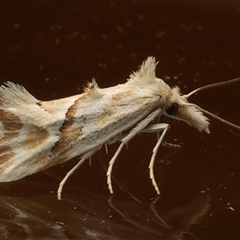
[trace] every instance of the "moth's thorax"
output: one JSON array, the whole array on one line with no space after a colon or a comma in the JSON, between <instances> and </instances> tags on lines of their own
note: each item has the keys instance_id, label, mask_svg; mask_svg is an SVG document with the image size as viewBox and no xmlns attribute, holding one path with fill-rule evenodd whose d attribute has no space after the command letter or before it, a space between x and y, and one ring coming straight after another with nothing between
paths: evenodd
<instances>
[{"instance_id":1,"label":"moth's thorax","mask_svg":"<svg viewBox=\"0 0 240 240\"><path fill-rule=\"evenodd\" d=\"M161 102L164 109L168 107L171 103L171 100L174 94L174 92L170 87L169 85L165 83L162 79L156 78L156 82L158 83L158 90L157 95L158 93L160 97L161 95Z\"/></svg>"}]
</instances>

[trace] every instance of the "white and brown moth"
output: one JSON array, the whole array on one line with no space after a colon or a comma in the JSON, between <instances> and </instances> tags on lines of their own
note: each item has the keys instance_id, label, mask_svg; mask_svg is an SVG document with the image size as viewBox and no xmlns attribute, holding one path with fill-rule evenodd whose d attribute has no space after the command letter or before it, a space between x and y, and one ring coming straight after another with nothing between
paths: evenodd
<instances>
[{"instance_id":1,"label":"white and brown moth","mask_svg":"<svg viewBox=\"0 0 240 240\"><path fill-rule=\"evenodd\" d=\"M194 104L188 102L188 97L201 90L232 83L240 80L239 78L225 82L209 85L195 90L187 95L182 95L178 87L171 88L162 80L155 76L156 63L154 57L148 57L137 72L132 73L126 83L103 89L99 88L94 80L84 89L85 93L61 99L49 101L41 101L32 96L26 89L19 85L9 82L0 87L0 182L14 181L46 169L57 164L61 164L77 156L82 157L77 165L68 173L60 184L58 191L58 199L61 199L62 187L68 178L85 160L89 158L104 145L120 141L120 146L110 161L107 173L107 180L109 191L113 193L111 178L112 169L115 161L124 146L136 135L142 132L161 132L161 136L155 145L149 167L150 171L150 178L158 195L160 192L154 177L153 168L157 151L169 127L167 123L154 123L162 114L167 116L184 121L198 130L209 133L209 119L202 114L204 113L222 121L231 126L239 129L239 127L220 118Z\"/></svg>"}]
</instances>

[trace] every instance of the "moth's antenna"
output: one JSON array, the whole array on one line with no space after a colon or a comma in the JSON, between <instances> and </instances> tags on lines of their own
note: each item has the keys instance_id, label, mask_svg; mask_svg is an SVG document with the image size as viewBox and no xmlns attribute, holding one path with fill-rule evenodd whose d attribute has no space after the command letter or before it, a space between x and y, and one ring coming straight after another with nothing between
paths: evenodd
<instances>
[{"instance_id":1,"label":"moth's antenna","mask_svg":"<svg viewBox=\"0 0 240 240\"><path fill-rule=\"evenodd\" d=\"M228 121L208 111L204 109L203 109L197 105L190 103L185 104L188 106L192 106L198 109L207 115L208 115L215 119L220 121L221 122L222 122L227 125L236 129L240 130L240 126L239 126Z\"/></svg>"},{"instance_id":2,"label":"moth's antenna","mask_svg":"<svg viewBox=\"0 0 240 240\"><path fill-rule=\"evenodd\" d=\"M201 87L194 90L188 94L182 96L186 99L197 92L208 89L222 86L238 82L240 81L240 78L236 78L234 79L222 82L212 84Z\"/></svg>"},{"instance_id":3,"label":"moth's antenna","mask_svg":"<svg viewBox=\"0 0 240 240\"><path fill-rule=\"evenodd\" d=\"M182 96L186 99L190 98L189 97L197 92L208 89L222 86L238 82L240 81L240 78L236 78L234 79L222 82L212 84L201 87L194 90L188 94ZM240 126L239 126L228 121L206 110L201 108L197 105L191 103L187 103L188 106L192 106L198 109L204 113L222 122L227 125L236 129L240 130Z\"/></svg>"}]
</instances>

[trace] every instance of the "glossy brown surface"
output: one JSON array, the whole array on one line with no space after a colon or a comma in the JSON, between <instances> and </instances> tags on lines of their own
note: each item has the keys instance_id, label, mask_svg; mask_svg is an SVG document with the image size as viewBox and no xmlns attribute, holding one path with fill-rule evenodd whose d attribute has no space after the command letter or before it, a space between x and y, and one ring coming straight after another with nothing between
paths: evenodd
<instances>
[{"instance_id":1,"label":"glossy brown surface","mask_svg":"<svg viewBox=\"0 0 240 240\"><path fill-rule=\"evenodd\" d=\"M229 127L215 120L211 120L210 135L198 132L184 123L164 118L163 121L171 124L171 128L166 137L166 141L181 144L181 149L160 148L155 166L155 173L162 195L158 200L148 176L148 166L152 149L156 141L156 134L144 134L131 141L128 149L123 151L117 161L113 171L115 196L110 199L106 183L105 171L107 164L117 147L117 143L110 147L108 156L103 149L93 156L91 167L87 161L69 180L63 190L63 201L57 201L56 194L58 184L68 170L76 163L77 159L15 182L0 184L0 239L188 239L240 239L240 147L240 132ZM88 80L95 77L101 88L125 82L130 72L136 69L147 56L155 56L159 62L157 76L163 78L171 86L178 85L184 94L205 84L223 81L240 76L240 37L239 33L240 15L240 4L232 2L167 2L147 1L143 3L136 1L103 3L91 1L65 3L45 2L36 3L0 2L1 41L0 60L0 82L11 81L24 85L37 99L46 100L64 97L80 93ZM202 107L235 123L240 124L239 104L240 100L240 84L205 91L188 99Z\"/></svg>"}]
</instances>

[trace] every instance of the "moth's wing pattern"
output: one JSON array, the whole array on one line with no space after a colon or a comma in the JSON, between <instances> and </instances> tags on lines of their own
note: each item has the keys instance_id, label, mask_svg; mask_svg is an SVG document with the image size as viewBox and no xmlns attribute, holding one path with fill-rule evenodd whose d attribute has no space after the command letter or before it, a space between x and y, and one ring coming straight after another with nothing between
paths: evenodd
<instances>
[{"instance_id":1,"label":"moth's wing pattern","mask_svg":"<svg viewBox=\"0 0 240 240\"><path fill-rule=\"evenodd\" d=\"M48 112L41 108L40 101L33 97L26 89L19 85L9 82L6 83L6 84L0 87L0 181L13 181L40 170L46 168L46 165L52 164L47 161L49 152L56 141L58 137L57 134L59 128L64 120L64 115L62 119L58 118L57 120Z\"/></svg>"}]
</instances>

